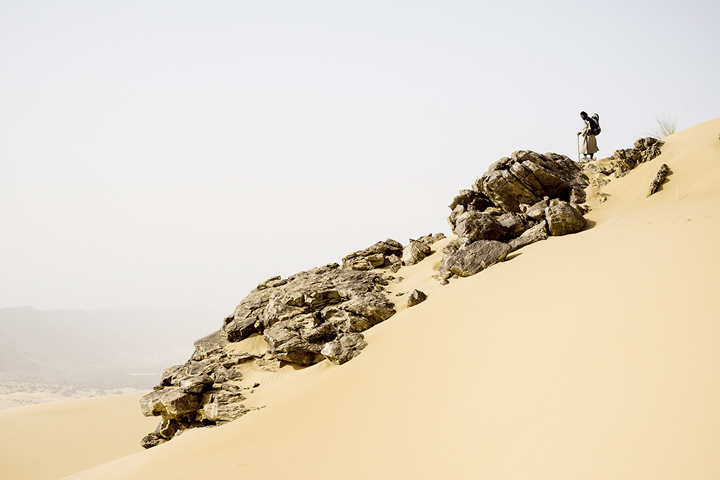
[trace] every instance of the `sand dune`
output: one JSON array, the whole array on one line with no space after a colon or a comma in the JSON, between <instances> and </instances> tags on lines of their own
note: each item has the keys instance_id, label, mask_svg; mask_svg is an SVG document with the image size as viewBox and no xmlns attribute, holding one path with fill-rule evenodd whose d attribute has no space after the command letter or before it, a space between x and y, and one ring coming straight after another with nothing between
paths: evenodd
<instances>
[{"instance_id":1,"label":"sand dune","mask_svg":"<svg viewBox=\"0 0 720 480\"><path fill-rule=\"evenodd\" d=\"M601 188L609 200L600 204L596 188L590 188L590 228L580 233L533 244L483 273L441 286L431 276L441 253L397 273L405 279L391 287L394 295L421 287L430 299L365 332L369 345L360 356L340 367L325 362L290 374L279 372L258 390L258 402L268 405L226 426L192 431L150 450L138 451L140 437L154 426L154 419L142 419L135 397L83 401L88 416L73 419L86 441L70 434L67 441L53 435L68 434L61 423L26 425L10 461L39 462L37 451L58 465L17 477L3 460L2 478L56 478L75 472L72 479L366 479L370 478L555 479L720 479L720 331L720 122L719 118L668 137L661 156ZM103 409L110 416L117 408L128 418L126 428L93 427ZM648 186L663 162L674 172L661 191L646 199ZM8 443L8 420L30 415L30 407L0 412L1 439ZM42 412L50 421L64 414L49 405ZM34 445L31 432L47 432L42 445ZM86 465L68 455L78 449L88 457ZM102 434L102 440L89 441L90 432Z\"/></svg>"},{"instance_id":2,"label":"sand dune","mask_svg":"<svg viewBox=\"0 0 720 480\"><path fill-rule=\"evenodd\" d=\"M121 395L67 400L4 410L0 412L0 479L56 479L142 450L136 439L155 427L155 420L138 415L139 394Z\"/></svg>"}]
</instances>

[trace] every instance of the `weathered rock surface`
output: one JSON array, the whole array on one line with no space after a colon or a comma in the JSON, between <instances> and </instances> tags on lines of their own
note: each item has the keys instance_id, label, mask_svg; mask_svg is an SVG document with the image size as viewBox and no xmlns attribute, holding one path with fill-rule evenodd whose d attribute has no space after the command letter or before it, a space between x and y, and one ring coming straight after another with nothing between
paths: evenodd
<instances>
[{"instance_id":1,"label":"weathered rock surface","mask_svg":"<svg viewBox=\"0 0 720 480\"><path fill-rule=\"evenodd\" d=\"M388 239L385 241L381 241L368 248L352 253L342 259L343 264L342 268L362 271L385 267L390 267L395 264L398 264L403 252L403 245L393 239Z\"/></svg>"},{"instance_id":2,"label":"weathered rock surface","mask_svg":"<svg viewBox=\"0 0 720 480\"><path fill-rule=\"evenodd\" d=\"M186 364L170 367L163 372L160 385L141 399L141 412L147 416L161 416L162 420L157 429L142 439L141 444L148 448L169 440L184 429L225 423L240 417L250 411L242 404L251 388L243 385L242 364L253 361L260 369L276 368L284 363L290 363L301 367L311 365L325 359L341 365L355 357L367 345L361 333L395 314L394 304L386 297L386 272L377 268L399 268L403 251L416 263L431 251L429 245L445 237L440 234L421 237L404 249L400 243L389 239L344 257L344 266L329 264L285 278L273 277L259 284L224 321L221 329L196 341L194 353ZM239 350L232 345L254 335L261 335L268 346L264 352L253 354Z\"/></svg>"},{"instance_id":3,"label":"weathered rock surface","mask_svg":"<svg viewBox=\"0 0 720 480\"><path fill-rule=\"evenodd\" d=\"M430 244L419 240L411 240L409 244L403 248L402 263L405 265L413 265L423 260L427 256L431 254Z\"/></svg>"},{"instance_id":4,"label":"weathered rock surface","mask_svg":"<svg viewBox=\"0 0 720 480\"><path fill-rule=\"evenodd\" d=\"M664 141L651 137L637 139L632 149L622 149L616 150L610 158L610 161L616 178L620 178L624 176L638 165L650 161L660 155L662 145L664 145Z\"/></svg>"},{"instance_id":5,"label":"weathered rock surface","mask_svg":"<svg viewBox=\"0 0 720 480\"><path fill-rule=\"evenodd\" d=\"M446 238L446 236L442 233L438 233L436 234L429 234L418 238L417 241L418 241L431 245L436 242L437 242Z\"/></svg>"},{"instance_id":6,"label":"weathered rock surface","mask_svg":"<svg viewBox=\"0 0 720 480\"><path fill-rule=\"evenodd\" d=\"M462 247L453 253L446 255L443 259L440 269L440 274L454 274L461 277L465 277L473 275L504 259L511 250L511 246L506 243L493 240L479 240Z\"/></svg>"},{"instance_id":7,"label":"weathered rock surface","mask_svg":"<svg viewBox=\"0 0 720 480\"><path fill-rule=\"evenodd\" d=\"M415 289L409 296L407 302L407 307L412 307L417 305L423 302L427 299L427 295L423 292L419 290Z\"/></svg>"},{"instance_id":8,"label":"weathered rock surface","mask_svg":"<svg viewBox=\"0 0 720 480\"><path fill-rule=\"evenodd\" d=\"M555 199L550 202L545 214L547 221L548 229L551 235L556 236L564 235L577 232L586 226L586 219L577 209L567 202Z\"/></svg>"},{"instance_id":9,"label":"weathered rock surface","mask_svg":"<svg viewBox=\"0 0 720 480\"><path fill-rule=\"evenodd\" d=\"M585 201L585 189L589 184L589 179L579 164L564 156L550 153L544 155L528 151L517 151L491 165L488 171L475 182L471 190L463 190L455 197L450 205L452 211L448 220L459 241L446 245L441 270L441 278L446 280L449 275L468 276L504 259L507 253L548 237L548 231L553 235L562 235L578 231L585 226L584 211L580 204ZM503 243L503 248L496 243L482 244L483 240Z\"/></svg>"},{"instance_id":10,"label":"weathered rock surface","mask_svg":"<svg viewBox=\"0 0 720 480\"><path fill-rule=\"evenodd\" d=\"M339 364L345 363L359 354L367 345L363 335L358 333L345 334L326 344L321 351L322 355L334 363Z\"/></svg>"},{"instance_id":11,"label":"weathered rock surface","mask_svg":"<svg viewBox=\"0 0 720 480\"><path fill-rule=\"evenodd\" d=\"M467 211L458 216L455 225L454 233L466 243L471 243L480 240L499 240L504 236L505 230L501 224L492 215L480 212L472 211Z\"/></svg>"},{"instance_id":12,"label":"weathered rock surface","mask_svg":"<svg viewBox=\"0 0 720 480\"><path fill-rule=\"evenodd\" d=\"M511 252L531 244L548 238L547 221L543 220L542 222L527 230L523 234L516 238L510 240L509 244L511 248Z\"/></svg>"},{"instance_id":13,"label":"weathered rock surface","mask_svg":"<svg viewBox=\"0 0 720 480\"><path fill-rule=\"evenodd\" d=\"M558 198L575 203L581 203L585 201L584 189L587 185L588 179L577 164L567 157L552 153L544 155L529 151L516 151L509 157L504 157L493 164L475 183L471 191L464 190L451 204L453 211L460 205L465 211L484 210L489 207L497 207L504 213L520 211L520 204L534 204L546 197Z\"/></svg>"},{"instance_id":14,"label":"weathered rock surface","mask_svg":"<svg viewBox=\"0 0 720 480\"><path fill-rule=\"evenodd\" d=\"M663 164L660 168L655 178L651 183L647 197L655 193L660 189L662 185L666 180L667 176L671 173L671 171L667 164Z\"/></svg>"},{"instance_id":15,"label":"weathered rock surface","mask_svg":"<svg viewBox=\"0 0 720 480\"><path fill-rule=\"evenodd\" d=\"M639 165L652 160L661 154L661 148L664 144L664 141L651 137L637 139L632 149L622 149L616 150L610 158L596 161L590 160L586 160L581 163L583 170L591 176L590 185L601 188L611 182L610 176L617 178L622 178ZM652 195L665 179L657 178L658 183L653 182L649 188L648 196ZM599 198L600 203L604 203L609 198L607 194L598 191L596 194ZM609 161L611 165L598 164L599 161L605 162ZM657 172L661 175L666 174L666 172Z\"/></svg>"}]
</instances>

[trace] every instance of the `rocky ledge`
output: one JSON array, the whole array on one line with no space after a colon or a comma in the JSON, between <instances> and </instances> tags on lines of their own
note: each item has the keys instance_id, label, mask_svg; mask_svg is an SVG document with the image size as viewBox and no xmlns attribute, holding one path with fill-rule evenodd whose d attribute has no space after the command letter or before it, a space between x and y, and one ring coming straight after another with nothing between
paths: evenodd
<instances>
[{"instance_id":1,"label":"rocky ledge","mask_svg":"<svg viewBox=\"0 0 720 480\"><path fill-rule=\"evenodd\" d=\"M384 288L393 278L390 274L405 264L415 263L431 252L430 245L445 236L441 234L427 236L412 241L405 249L399 242L389 239L345 256L342 265L329 264L285 278L273 277L259 284L224 321L221 329L195 342L195 352L185 365L171 367L163 372L161 383L141 399L142 413L147 416L161 416L162 420L156 429L141 441L146 448L163 443L187 428L217 425L234 420L250 411L242 403L259 385L246 385L243 380L243 367L247 362L265 370L274 370L287 363L302 367L327 359L336 364L342 364L357 356L366 345L362 332L394 315L396 311ZM262 353L251 353L237 349L237 344L253 335L262 336L266 347Z\"/></svg>"},{"instance_id":2,"label":"rocky ledge","mask_svg":"<svg viewBox=\"0 0 720 480\"><path fill-rule=\"evenodd\" d=\"M473 275L502 260L510 253L530 244L547 238L576 232L585 227L586 221L583 215L588 209L583 205L588 179L578 164L567 157L553 153L541 154L529 151L518 151L497 161L473 184L471 189L461 190L450 205L452 212L448 220L453 232L458 237L445 247L438 278L445 282L455 276L463 277Z\"/></svg>"},{"instance_id":3,"label":"rocky ledge","mask_svg":"<svg viewBox=\"0 0 720 480\"><path fill-rule=\"evenodd\" d=\"M356 357L367 344L362 333L397 313L385 287L402 266L418 263L433 252L433 245L445 235L439 234L412 239L404 246L391 238L343 257L341 265L333 263L285 278L273 277L259 284L223 322L219 330L195 342L195 352L185 364L165 369L159 386L141 399L142 412L147 416L162 416L157 429L143 438L142 445L147 448L163 443L188 428L217 425L234 420L250 411L243 403L260 385L246 381L242 374L249 364L262 370L276 370L286 363L301 369L326 359L339 365ZM454 278L473 275L505 259L510 253L540 240L581 231L586 225L585 187L590 183L581 165L562 155L519 151L494 163L469 189L461 191L452 201L448 221L456 237L445 244L437 277L443 284ZM659 153L659 143L640 140L635 150L618 152L616 172L626 173L624 165L635 164ZM428 297L417 289L410 295L407 306L416 306ZM244 351L241 342L254 338L261 347Z\"/></svg>"}]
</instances>

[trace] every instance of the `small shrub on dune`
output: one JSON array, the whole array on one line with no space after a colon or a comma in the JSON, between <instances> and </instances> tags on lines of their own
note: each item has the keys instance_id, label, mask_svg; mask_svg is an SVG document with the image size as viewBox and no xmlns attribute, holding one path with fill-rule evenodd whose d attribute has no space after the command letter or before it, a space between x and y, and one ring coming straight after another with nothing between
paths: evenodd
<instances>
[{"instance_id":1,"label":"small shrub on dune","mask_svg":"<svg viewBox=\"0 0 720 480\"><path fill-rule=\"evenodd\" d=\"M677 126L677 119L666 116L656 117L657 126L650 132L653 137L658 139L662 139L676 132Z\"/></svg>"}]
</instances>

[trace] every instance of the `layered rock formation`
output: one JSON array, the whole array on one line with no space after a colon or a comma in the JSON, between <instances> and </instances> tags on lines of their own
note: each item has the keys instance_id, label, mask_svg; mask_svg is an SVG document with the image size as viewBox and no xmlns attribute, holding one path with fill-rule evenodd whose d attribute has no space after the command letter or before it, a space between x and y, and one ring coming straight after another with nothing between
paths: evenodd
<instances>
[{"instance_id":1,"label":"layered rock formation","mask_svg":"<svg viewBox=\"0 0 720 480\"><path fill-rule=\"evenodd\" d=\"M511 252L552 235L563 235L576 232L584 228L586 222L583 216L585 209L581 204L585 201L585 189L588 185L588 178L577 163L567 157L553 153L541 154L529 151L518 151L497 161L473 184L472 189L462 190L450 205L452 212L448 220L457 240L447 246L440 270L440 277L445 281L453 276L468 276L473 275L504 259Z\"/></svg>"},{"instance_id":2,"label":"layered rock formation","mask_svg":"<svg viewBox=\"0 0 720 480\"><path fill-rule=\"evenodd\" d=\"M161 384L141 400L142 413L147 416L161 416L162 420L155 431L144 438L141 444L147 448L163 443L187 428L222 424L240 417L249 411L242 403L257 386L244 385L242 367L249 362L262 369L278 369L283 363L303 367L327 359L336 364L342 364L357 356L367 344L361 332L395 315L394 304L388 299L384 288L392 278L388 273L401 268L403 255L409 264L415 263L430 253L430 245L445 236L441 234L426 236L413 241L405 248L398 242L388 239L363 250L352 253L343 258L343 265L329 264L285 278L273 277L259 284L224 321L221 329L196 342L194 355L183 365L169 368L163 373ZM237 343L254 335L263 337L266 347L262 353L248 353L237 348Z\"/></svg>"},{"instance_id":3,"label":"layered rock formation","mask_svg":"<svg viewBox=\"0 0 720 480\"><path fill-rule=\"evenodd\" d=\"M396 314L395 305L389 300L385 287L403 265L414 265L433 253L433 244L445 236L438 234L412 239L406 246L389 239L345 256L341 265L333 263L285 278L273 277L259 284L224 321L219 330L195 342L195 352L185 364L169 368L163 372L161 383L140 401L144 415L163 417L157 429L142 440L143 446L150 447L163 443L187 428L217 425L234 420L250 411L243 403L260 385L246 381L243 374L250 366L264 370L276 370L286 363L302 368L326 359L341 365L358 355L367 344L361 333ZM445 244L438 277L445 284L452 278L473 275L503 260L512 252L548 237L578 232L585 227L585 190L589 181L581 166L564 156L551 153L543 155L527 151L519 151L494 163L470 188L462 191L451 201L449 223L456 238ZM615 175L625 175L626 168L657 155L661 144L653 139L640 139L634 149L615 152ZM415 289L408 297L406 307L412 307L426 300L426 294ZM260 349L243 350L243 340L259 340Z\"/></svg>"},{"instance_id":4,"label":"layered rock formation","mask_svg":"<svg viewBox=\"0 0 720 480\"><path fill-rule=\"evenodd\" d=\"M640 138L634 143L634 147L630 149L620 149L615 151L612 156L607 159L597 160L586 160L581 163L582 170L592 177L590 184L597 187L602 187L610 183L612 179L622 178L639 165L652 160L660 154L663 141L652 137ZM657 189L666 178L663 177L655 187ZM651 184L648 196L655 192ZM604 195L600 194L602 203L608 198ZM600 163L610 163L601 165Z\"/></svg>"}]
</instances>

